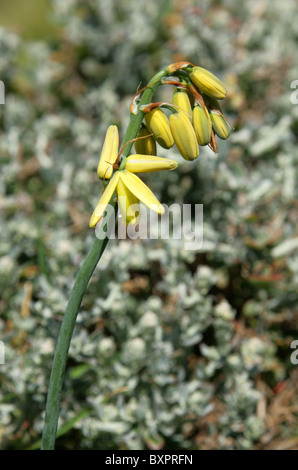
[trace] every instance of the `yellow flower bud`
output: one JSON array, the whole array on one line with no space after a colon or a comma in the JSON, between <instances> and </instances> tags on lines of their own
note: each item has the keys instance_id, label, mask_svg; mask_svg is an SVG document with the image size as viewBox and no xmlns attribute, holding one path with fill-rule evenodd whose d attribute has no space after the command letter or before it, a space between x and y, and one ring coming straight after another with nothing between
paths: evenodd
<instances>
[{"instance_id":1,"label":"yellow flower bud","mask_svg":"<svg viewBox=\"0 0 298 470\"><path fill-rule=\"evenodd\" d=\"M200 89L200 91L213 98L217 99L221 99L225 98L226 94L226 90L223 84L217 77L207 70L201 67L193 67L193 68L190 74L190 78L193 83Z\"/></svg>"},{"instance_id":2,"label":"yellow flower bud","mask_svg":"<svg viewBox=\"0 0 298 470\"><path fill-rule=\"evenodd\" d=\"M135 140L134 144L136 152L139 154L146 155L156 155L156 143L154 138L146 126L142 125L137 135L138 140Z\"/></svg>"},{"instance_id":3,"label":"yellow flower bud","mask_svg":"<svg viewBox=\"0 0 298 470\"><path fill-rule=\"evenodd\" d=\"M118 130L117 126L111 125L108 129L105 138L97 170L97 174L100 179L108 179L112 176L113 170L113 165L117 159L119 142L119 137Z\"/></svg>"},{"instance_id":4,"label":"yellow flower bud","mask_svg":"<svg viewBox=\"0 0 298 470\"><path fill-rule=\"evenodd\" d=\"M209 144L211 140L212 126L211 120L208 112L206 108L204 109L199 105L194 107L192 117L193 115L193 125L199 145L203 146Z\"/></svg>"},{"instance_id":5,"label":"yellow flower bud","mask_svg":"<svg viewBox=\"0 0 298 470\"><path fill-rule=\"evenodd\" d=\"M145 120L146 124L150 131L153 135L156 140L162 147L167 149L171 148L174 144L174 140L171 131L168 118L163 111L159 108L155 108L145 115Z\"/></svg>"},{"instance_id":6,"label":"yellow flower bud","mask_svg":"<svg viewBox=\"0 0 298 470\"><path fill-rule=\"evenodd\" d=\"M125 169L134 173L140 173L140 172L144 173L153 172L164 170L172 170L176 168L178 164L176 161L161 157L136 154L137 155L130 155L126 160Z\"/></svg>"},{"instance_id":7,"label":"yellow flower bud","mask_svg":"<svg viewBox=\"0 0 298 470\"><path fill-rule=\"evenodd\" d=\"M199 148L198 143L194 129L187 115L184 111L180 111L170 115L170 125L171 129L174 139L176 145L180 153L184 159L189 160L193 160L197 158L199 154Z\"/></svg>"},{"instance_id":8,"label":"yellow flower bud","mask_svg":"<svg viewBox=\"0 0 298 470\"><path fill-rule=\"evenodd\" d=\"M181 109L185 111L191 120L192 113L192 109L188 93L184 90L180 89L176 89L173 94L172 101L173 104L177 106Z\"/></svg>"},{"instance_id":9,"label":"yellow flower bud","mask_svg":"<svg viewBox=\"0 0 298 470\"><path fill-rule=\"evenodd\" d=\"M214 132L222 139L224 140L228 138L231 132L231 127L227 122L223 116L214 110L210 110L210 116Z\"/></svg>"}]
</instances>

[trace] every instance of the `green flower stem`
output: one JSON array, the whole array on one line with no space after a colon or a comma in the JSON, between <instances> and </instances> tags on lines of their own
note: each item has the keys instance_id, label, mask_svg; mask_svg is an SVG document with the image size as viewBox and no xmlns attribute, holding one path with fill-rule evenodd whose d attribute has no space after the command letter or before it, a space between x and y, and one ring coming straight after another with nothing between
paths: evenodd
<instances>
[{"instance_id":1,"label":"green flower stem","mask_svg":"<svg viewBox=\"0 0 298 470\"><path fill-rule=\"evenodd\" d=\"M125 161L127 156L129 156L133 143L134 142L129 142L135 138L142 122L145 113L139 109L137 114L131 114L130 122L123 140L123 145L128 143L125 147L122 153L121 169L125 167ZM151 102L153 95L156 89L161 83L161 79L169 74L168 69L166 68L159 72L151 79L143 93L140 101L138 105L138 108Z\"/></svg>"},{"instance_id":2,"label":"green flower stem","mask_svg":"<svg viewBox=\"0 0 298 470\"><path fill-rule=\"evenodd\" d=\"M77 275L68 303L61 326L55 352L49 384L46 411L42 441L42 449L47 450L54 450L55 442L59 414L60 400L68 352L76 320L83 296L93 272L103 253L110 238L106 237L102 240L96 238L90 250Z\"/></svg>"},{"instance_id":3,"label":"green flower stem","mask_svg":"<svg viewBox=\"0 0 298 470\"><path fill-rule=\"evenodd\" d=\"M55 446L55 442L59 415L60 401L65 371L69 348L77 316L82 300L84 294L90 279L108 243L108 236L103 239L96 238L90 250L77 275L62 322L57 342L56 347L49 384L41 449L46 450L53 450ZM168 75L168 70L164 69L153 77L144 91L140 101L139 106L150 103L154 92L161 83L161 77ZM122 145L135 138L139 129L144 115L143 111L139 110L137 114L131 114L130 120ZM124 160L128 156L132 146L132 141L125 146L123 153ZM116 217L116 209L112 212L114 213Z\"/></svg>"}]
</instances>

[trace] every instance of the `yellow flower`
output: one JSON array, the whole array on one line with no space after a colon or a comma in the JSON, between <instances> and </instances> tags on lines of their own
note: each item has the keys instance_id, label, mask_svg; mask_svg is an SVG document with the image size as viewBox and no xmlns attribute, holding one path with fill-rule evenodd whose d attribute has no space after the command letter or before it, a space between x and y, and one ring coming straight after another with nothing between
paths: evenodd
<instances>
[{"instance_id":1,"label":"yellow flower","mask_svg":"<svg viewBox=\"0 0 298 470\"><path fill-rule=\"evenodd\" d=\"M127 187L123 182L121 178L119 178L116 189L117 193L117 201L121 216L123 224L134 224L138 222L140 213L139 204L139 200Z\"/></svg>"},{"instance_id":2,"label":"yellow flower","mask_svg":"<svg viewBox=\"0 0 298 470\"><path fill-rule=\"evenodd\" d=\"M221 99L225 98L226 94L226 90L223 84L217 77L207 70L201 67L195 66L192 70L190 74L190 78L193 83L204 93L212 98Z\"/></svg>"},{"instance_id":3,"label":"yellow flower","mask_svg":"<svg viewBox=\"0 0 298 470\"><path fill-rule=\"evenodd\" d=\"M89 223L90 227L94 227L102 217L113 195L116 190L117 196L117 200L123 223L129 224L134 223L138 220L139 206L139 201L141 201L153 210L160 214L164 213L164 209L151 191L134 173L145 172L154 172L164 170L171 170L177 168L177 163L173 160L158 157L139 154L131 155L125 159L125 165L124 169L118 170L112 175L114 169L113 166L117 159L119 139L118 131L116 126L110 126L107 131L103 148L98 167L98 176L102 179L110 179L109 183L103 193L92 215Z\"/></svg>"},{"instance_id":4,"label":"yellow flower","mask_svg":"<svg viewBox=\"0 0 298 470\"><path fill-rule=\"evenodd\" d=\"M126 170L116 171L102 195L91 217L89 225L94 228L103 215L115 191L117 192L119 204L119 209L124 223L136 223L138 209L130 206L137 204L140 200L142 202L154 211L160 214L164 214L164 208L148 187L142 182L140 178L133 173L125 169Z\"/></svg>"},{"instance_id":5,"label":"yellow flower","mask_svg":"<svg viewBox=\"0 0 298 470\"><path fill-rule=\"evenodd\" d=\"M177 106L181 109L185 111L189 117L190 121L191 120L192 114L192 109L188 93L184 90L178 88L174 91L172 99L172 103Z\"/></svg>"},{"instance_id":6,"label":"yellow flower","mask_svg":"<svg viewBox=\"0 0 298 470\"><path fill-rule=\"evenodd\" d=\"M193 108L193 125L199 145L203 146L209 144L211 140L212 126L211 120L208 112L205 107L205 111L201 106L198 105Z\"/></svg>"},{"instance_id":7,"label":"yellow flower","mask_svg":"<svg viewBox=\"0 0 298 470\"><path fill-rule=\"evenodd\" d=\"M228 123L223 116L214 110L211 110L210 113L211 120L212 122L212 126L214 131L220 138L224 140L228 138L230 134L232 129L230 125Z\"/></svg>"},{"instance_id":8,"label":"yellow flower","mask_svg":"<svg viewBox=\"0 0 298 470\"><path fill-rule=\"evenodd\" d=\"M100 179L108 179L112 176L113 170L113 165L117 159L119 142L119 138L118 129L116 125L111 125L108 129L105 138L97 170L97 174Z\"/></svg>"},{"instance_id":9,"label":"yellow flower","mask_svg":"<svg viewBox=\"0 0 298 470\"><path fill-rule=\"evenodd\" d=\"M176 168L178 164L176 161L161 157L153 156L141 155L138 154L134 155L130 155L126 160L125 169L130 171L133 173L143 173L160 171L165 170L172 170Z\"/></svg>"},{"instance_id":10,"label":"yellow flower","mask_svg":"<svg viewBox=\"0 0 298 470\"><path fill-rule=\"evenodd\" d=\"M120 173L118 170L113 176L110 181L107 187L104 191L96 207L95 208L90 220L89 225L91 227L95 227L95 226L102 216L113 195L117 185L119 179Z\"/></svg>"},{"instance_id":11,"label":"yellow flower","mask_svg":"<svg viewBox=\"0 0 298 470\"><path fill-rule=\"evenodd\" d=\"M136 153L146 155L156 155L156 143L154 138L151 134L147 127L143 124L137 135L138 140L135 140L134 144L136 152Z\"/></svg>"},{"instance_id":12,"label":"yellow flower","mask_svg":"<svg viewBox=\"0 0 298 470\"><path fill-rule=\"evenodd\" d=\"M167 149L171 148L174 144L174 140L171 131L168 118L163 111L159 108L155 108L146 114L144 118L147 126L153 135L156 140L163 148Z\"/></svg>"},{"instance_id":13,"label":"yellow flower","mask_svg":"<svg viewBox=\"0 0 298 470\"><path fill-rule=\"evenodd\" d=\"M174 139L176 145L180 153L184 159L189 160L193 160L197 158L199 154L199 148L196 135L193 127L190 120L185 112L181 110L181 111L174 113L170 115L170 125L171 129Z\"/></svg>"}]
</instances>

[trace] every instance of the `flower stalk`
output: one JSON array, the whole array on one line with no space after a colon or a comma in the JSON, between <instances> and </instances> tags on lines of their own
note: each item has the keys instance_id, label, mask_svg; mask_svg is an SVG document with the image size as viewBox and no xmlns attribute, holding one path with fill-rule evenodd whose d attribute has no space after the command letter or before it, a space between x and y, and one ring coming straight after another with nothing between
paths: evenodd
<instances>
[{"instance_id":1,"label":"flower stalk","mask_svg":"<svg viewBox=\"0 0 298 470\"><path fill-rule=\"evenodd\" d=\"M108 243L108 236L103 239L95 239L89 252L78 273L71 292L58 337L49 383L41 448L43 450L53 450L55 447L55 442L58 424L60 402L67 359L70 344L76 320L86 288L93 273ZM133 143L133 139L136 137L144 116L144 112L140 109L140 105L149 104L156 89L161 83L161 79L169 73L168 69L163 69L152 78L144 91L140 100L138 113L131 115L129 124L123 140L122 147L125 145L122 155L121 165L125 161L130 152ZM110 202L115 208L116 202ZM116 209L113 212L116 217Z\"/></svg>"},{"instance_id":2,"label":"flower stalk","mask_svg":"<svg viewBox=\"0 0 298 470\"><path fill-rule=\"evenodd\" d=\"M96 238L89 252L78 273L70 295L67 307L64 315L59 334L49 382L46 410L42 440L42 450L54 450L55 443L58 421L61 395L65 371L69 348L77 316L82 300L84 294L90 279L105 249L108 242L108 236L101 240Z\"/></svg>"}]
</instances>

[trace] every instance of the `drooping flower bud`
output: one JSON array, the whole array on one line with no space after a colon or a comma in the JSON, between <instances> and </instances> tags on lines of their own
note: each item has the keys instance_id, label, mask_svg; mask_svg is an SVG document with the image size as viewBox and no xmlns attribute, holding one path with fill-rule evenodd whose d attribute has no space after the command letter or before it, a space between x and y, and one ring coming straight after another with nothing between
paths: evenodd
<instances>
[{"instance_id":1,"label":"drooping flower bud","mask_svg":"<svg viewBox=\"0 0 298 470\"><path fill-rule=\"evenodd\" d=\"M193 125L199 145L204 146L209 144L211 140L212 126L211 120L208 112L206 108L204 109L199 105L194 107L192 115L193 117Z\"/></svg>"},{"instance_id":2,"label":"drooping flower bud","mask_svg":"<svg viewBox=\"0 0 298 470\"><path fill-rule=\"evenodd\" d=\"M201 67L195 66L192 70L189 76L192 82L204 93L212 98L221 99L225 98L226 94L226 90L223 84L217 77L207 70Z\"/></svg>"},{"instance_id":3,"label":"drooping flower bud","mask_svg":"<svg viewBox=\"0 0 298 470\"><path fill-rule=\"evenodd\" d=\"M159 108L153 108L149 113L145 114L145 121L147 126L149 130L153 135L156 140L163 148L167 149L171 148L174 144L174 140L171 131L168 118L163 111Z\"/></svg>"},{"instance_id":4,"label":"drooping flower bud","mask_svg":"<svg viewBox=\"0 0 298 470\"><path fill-rule=\"evenodd\" d=\"M156 143L154 138L151 134L147 127L143 124L140 129L137 135L137 139L134 143L135 149L138 154L147 155L156 155Z\"/></svg>"},{"instance_id":5,"label":"drooping flower bud","mask_svg":"<svg viewBox=\"0 0 298 470\"><path fill-rule=\"evenodd\" d=\"M113 165L117 159L119 142L119 138L118 129L116 125L111 125L108 129L105 138L97 170L97 174L100 179L108 179L112 176L113 170Z\"/></svg>"},{"instance_id":6,"label":"drooping flower bud","mask_svg":"<svg viewBox=\"0 0 298 470\"><path fill-rule=\"evenodd\" d=\"M184 90L179 88L174 91L172 99L172 103L177 106L181 109L185 111L191 120L192 113L192 109L188 93Z\"/></svg>"},{"instance_id":7,"label":"drooping flower bud","mask_svg":"<svg viewBox=\"0 0 298 470\"><path fill-rule=\"evenodd\" d=\"M189 160L193 160L197 158L199 154L199 148L195 132L190 120L187 115L184 111L180 111L170 115L170 125L171 129L174 139L176 145L180 153L184 159Z\"/></svg>"},{"instance_id":8,"label":"drooping flower bud","mask_svg":"<svg viewBox=\"0 0 298 470\"><path fill-rule=\"evenodd\" d=\"M214 131L218 136L219 137L224 140L228 138L232 130L232 128L222 115L218 112L214 110L210 110L210 116L212 124L213 129Z\"/></svg>"}]
</instances>

